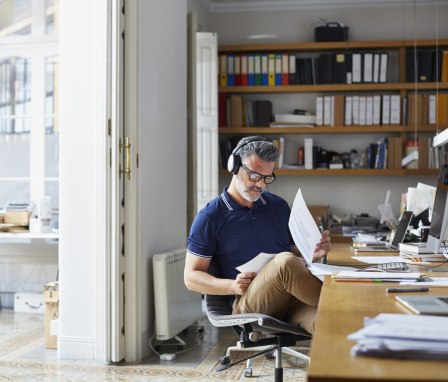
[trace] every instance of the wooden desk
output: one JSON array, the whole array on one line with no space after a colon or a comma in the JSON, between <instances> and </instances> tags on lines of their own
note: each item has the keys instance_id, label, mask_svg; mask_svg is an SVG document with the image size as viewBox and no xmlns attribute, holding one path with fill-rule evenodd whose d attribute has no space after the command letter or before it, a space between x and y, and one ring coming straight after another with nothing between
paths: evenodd
<instances>
[{"instance_id":1,"label":"wooden desk","mask_svg":"<svg viewBox=\"0 0 448 382\"><path fill-rule=\"evenodd\" d=\"M358 261L352 258L352 256L356 257L357 256L399 256L399 252L367 252L356 254L350 250L351 242L350 244L346 243L332 243L332 247L331 251L327 254L327 263L334 265L357 266L361 267L363 266L367 266L367 264Z\"/></svg>"},{"instance_id":2,"label":"wooden desk","mask_svg":"<svg viewBox=\"0 0 448 382\"><path fill-rule=\"evenodd\" d=\"M360 381L364 382L373 381L394 381L448 381L448 361L407 360L352 356L350 352L355 343L347 339L348 334L352 333L363 327L364 317L373 317L380 313L409 313L400 304L396 303L394 294L386 294L385 289L396 283L378 284L336 282L326 275L319 304L317 320L310 353L311 361L308 376L308 382L323 381ZM448 288L437 287L430 290L429 294L436 295L448 295ZM344 257L344 249L340 248L334 252L333 263L338 256ZM345 245L345 258L350 258L351 254Z\"/></svg>"}]
</instances>

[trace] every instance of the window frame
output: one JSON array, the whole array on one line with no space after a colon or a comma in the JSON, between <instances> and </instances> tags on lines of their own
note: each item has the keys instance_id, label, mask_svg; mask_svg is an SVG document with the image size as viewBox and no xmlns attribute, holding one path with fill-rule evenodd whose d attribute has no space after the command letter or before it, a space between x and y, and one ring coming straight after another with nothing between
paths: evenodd
<instances>
[{"instance_id":1,"label":"window frame","mask_svg":"<svg viewBox=\"0 0 448 382\"><path fill-rule=\"evenodd\" d=\"M46 112L45 108L46 96L46 62L49 57L59 56L59 37L57 33L46 34L46 0L32 0L31 34L27 35L10 35L0 38L0 60L15 56L29 58L31 65L31 93L30 116L30 130L29 134L30 140L30 168L29 177L0 177L0 181L25 181L29 183L29 196L31 201L37 201L46 194L45 190L47 182L59 182L59 176L46 176L45 152L46 148Z\"/></svg>"}]
</instances>

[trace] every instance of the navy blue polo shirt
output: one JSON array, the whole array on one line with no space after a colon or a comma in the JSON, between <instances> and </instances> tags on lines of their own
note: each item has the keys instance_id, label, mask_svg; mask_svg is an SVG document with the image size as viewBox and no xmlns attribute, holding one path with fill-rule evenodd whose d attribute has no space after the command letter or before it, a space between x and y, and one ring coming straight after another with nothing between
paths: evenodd
<instances>
[{"instance_id":1,"label":"navy blue polo shirt","mask_svg":"<svg viewBox=\"0 0 448 382\"><path fill-rule=\"evenodd\" d=\"M289 251L294 244L288 228L290 209L286 201L278 196L267 192L263 193L259 199L254 203L252 208L240 205L234 201L228 193L226 188L221 195L210 202L197 214L191 228L187 243L187 251L193 255L213 260L214 264L219 268L222 278L236 279L238 272L235 268L249 261L261 252L274 253Z\"/></svg>"}]
</instances>

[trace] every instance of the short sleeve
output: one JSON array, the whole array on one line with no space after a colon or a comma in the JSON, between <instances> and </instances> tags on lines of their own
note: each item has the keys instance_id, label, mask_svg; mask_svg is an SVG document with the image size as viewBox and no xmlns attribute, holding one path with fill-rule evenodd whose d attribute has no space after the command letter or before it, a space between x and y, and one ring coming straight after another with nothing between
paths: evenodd
<instances>
[{"instance_id":1,"label":"short sleeve","mask_svg":"<svg viewBox=\"0 0 448 382\"><path fill-rule=\"evenodd\" d=\"M216 246L216 238L214 225L211 218L207 214L205 208L198 213L193 222L191 227L189 236L187 240L187 248L188 252L194 255L205 258L211 258L215 252Z\"/></svg>"}]
</instances>

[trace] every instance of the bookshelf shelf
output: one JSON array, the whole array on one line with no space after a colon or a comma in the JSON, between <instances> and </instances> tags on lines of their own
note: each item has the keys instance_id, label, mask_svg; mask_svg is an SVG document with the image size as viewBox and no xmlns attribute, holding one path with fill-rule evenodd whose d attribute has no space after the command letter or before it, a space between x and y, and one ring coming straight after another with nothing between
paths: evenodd
<instances>
[{"instance_id":1,"label":"bookshelf shelf","mask_svg":"<svg viewBox=\"0 0 448 382\"><path fill-rule=\"evenodd\" d=\"M416 46L417 48L424 47L432 47L436 45L433 39L415 41L411 40L369 41L357 41L335 42L313 42L295 43L273 44L256 44L234 45L223 45L218 48L221 53L230 52L265 52L272 51L285 52L308 51L342 50L347 49L387 49L410 48ZM438 39L438 46L448 45L448 39Z\"/></svg>"},{"instance_id":2,"label":"bookshelf shelf","mask_svg":"<svg viewBox=\"0 0 448 382\"><path fill-rule=\"evenodd\" d=\"M391 167L386 169L347 169L335 170L323 169L305 170L282 168L276 170L276 174L290 176L408 176L437 175L438 170L427 167L437 167L442 154L436 153L430 143L431 136L448 127L448 96L444 97L448 87L448 39L428 39L421 40L360 41L225 45L218 48L219 59L232 60L230 67L237 64L233 62L238 57L241 71L220 72L219 89L221 106L225 112L220 112L220 116L226 116L220 125L219 134L223 148L221 160L225 162L225 155L232 150L229 146L240 136L257 135L267 135L276 141L280 140L286 156L297 151L284 149L290 141L297 145L297 140L291 135L301 135L317 141L342 143L343 135L383 134L374 144L371 137L358 138L358 142L367 139L365 158L372 158L376 154L377 161L367 163L371 167ZM269 127L269 120L253 118L251 110L259 110L259 115L266 114L261 107L257 109L252 103L271 101L270 111L280 110L282 102L288 106L302 97L309 108L309 98L315 96L319 103L320 114L316 112L317 127ZM406 151L406 143L418 140L420 169L401 169L401 161ZM352 121L351 107L355 108L355 98L359 100L359 111L363 100L364 116ZM326 101L331 97L331 123L327 120ZM345 77L349 71L354 81L356 72L357 83L345 83ZM253 66L246 63L243 70L242 59L261 60ZM364 60L368 53L370 57L370 69L366 69ZM304 69L304 59L312 67L311 73ZM389 117L382 113L386 104L389 109ZM344 62L341 81L339 62ZM440 114L439 105L443 104L447 110ZM288 77L290 67L294 67L292 76ZM326 66L330 55L332 60L330 66ZM321 147L328 153L332 147ZM247 127L234 127L255 124L259 125ZM362 156L362 148L358 147L357 151ZM323 134L338 136L333 139ZM415 57L419 66L412 63ZM329 72L333 74L328 78L325 74ZM349 98L350 109L346 109ZM378 103L372 105L372 98ZM438 71L434 71L436 61ZM291 66L291 57L295 64ZM318 142L315 146L324 146ZM365 73L370 70L370 77ZM355 54L357 58L355 71Z\"/></svg>"},{"instance_id":3,"label":"bookshelf shelf","mask_svg":"<svg viewBox=\"0 0 448 382\"><path fill-rule=\"evenodd\" d=\"M242 127L240 128L224 127L219 128L219 135L241 135L264 134L268 135L287 134L348 134L355 133L359 134L366 133L413 133L414 129L410 126L394 125L390 125L386 126L382 125L376 126L336 126L332 127L322 126L318 126L310 128L302 127L288 127L284 128L262 127ZM427 126L419 126L417 132L418 133L436 133L436 127L431 125ZM439 126L439 128L445 128Z\"/></svg>"},{"instance_id":4,"label":"bookshelf shelf","mask_svg":"<svg viewBox=\"0 0 448 382\"><path fill-rule=\"evenodd\" d=\"M382 83L360 84L347 84L325 85L287 85L283 86L279 85L275 86L236 86L220 87L219 90L220 93L272 93L308 93L349 91L352 92L356 91L375 92L393 91L416 90L448 90L448 83L439 83L427 82L425 83Z\"/></svg>"},{"instance_id":5,"label":"bookshelf shelf","mask_svg":"<svg viewBox=\"0 0 448 382\"><path fill-rule=\"evenodd\" d=\"M274 174L284 176L417 176L438 175L439 171L438 169L363 169L315 169L311 170L297 169L287 169L283 168L281 169L276 169ZM227 170L220 170L220 176L232 175Z\"/></svg>"}]
</instances>

